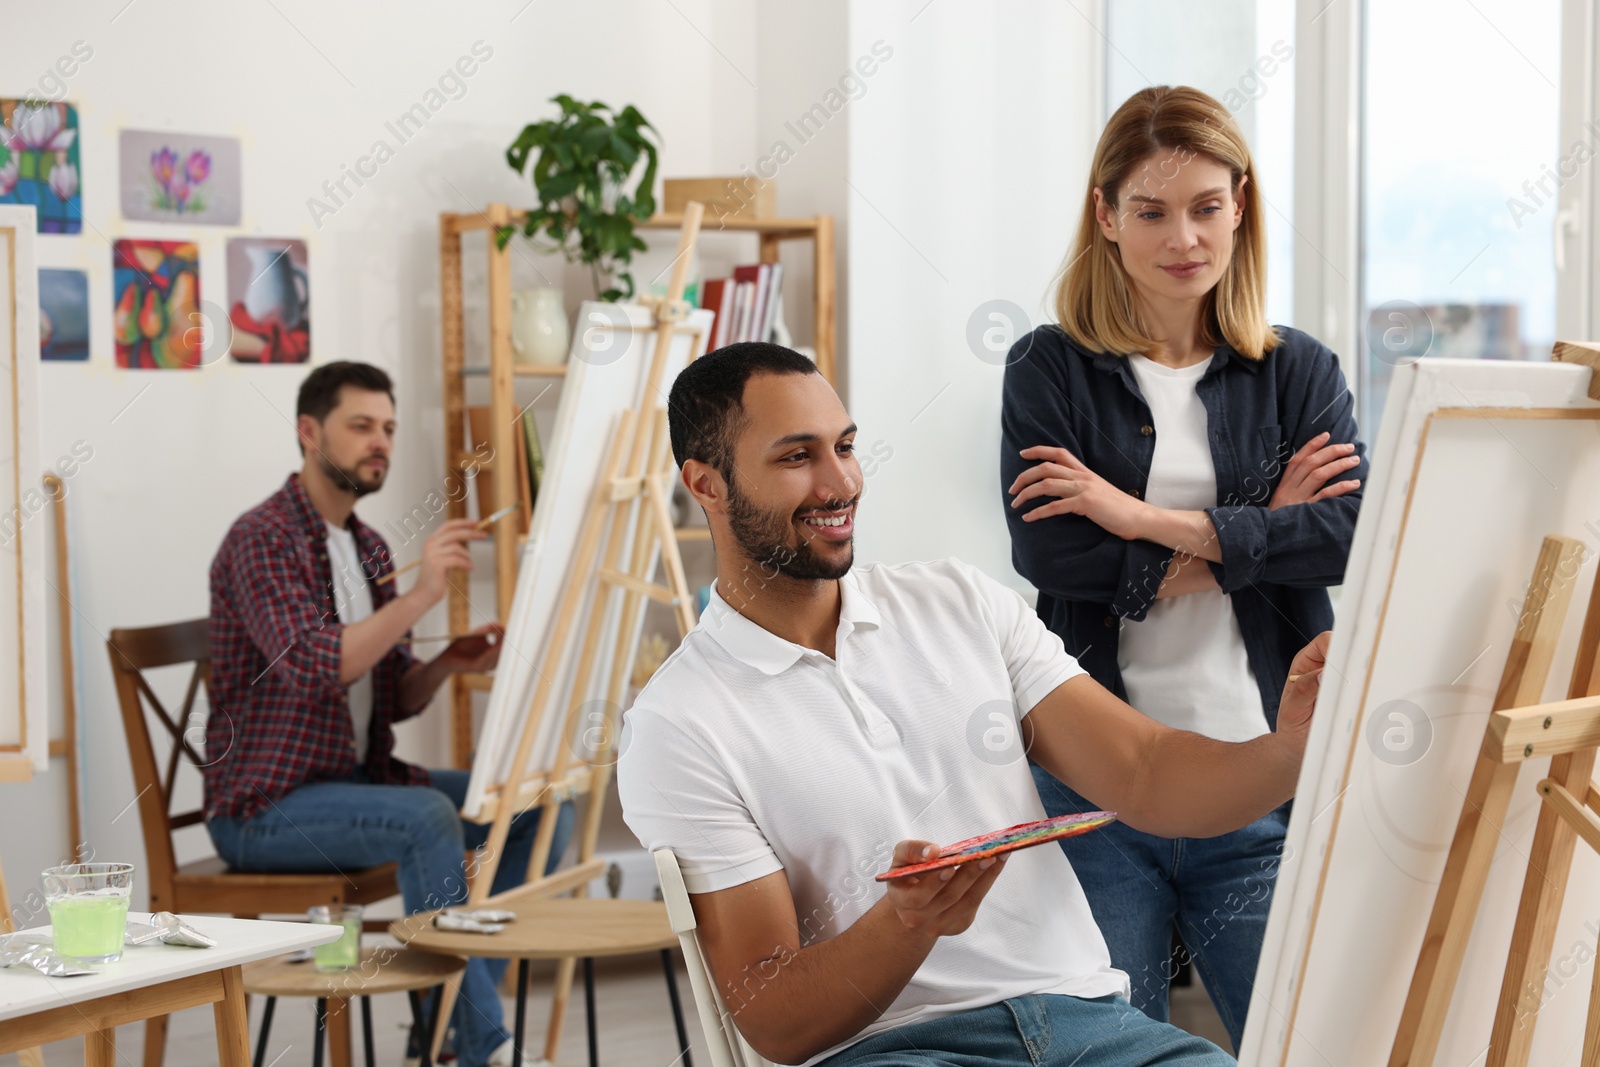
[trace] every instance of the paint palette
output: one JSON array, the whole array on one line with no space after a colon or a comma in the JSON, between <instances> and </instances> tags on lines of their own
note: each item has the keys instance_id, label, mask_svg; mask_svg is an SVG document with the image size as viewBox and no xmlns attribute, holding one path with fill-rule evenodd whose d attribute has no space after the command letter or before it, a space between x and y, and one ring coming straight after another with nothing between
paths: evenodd
<instances>
[{"instance_id":1,"label":"paint palette","mask_svg":"<svg viewBox=\"0 0 1600 1067\"><path fill-rule=\"evenodd\" d=\"M1096 811L1065 815L1018 825L945 846L938 857L926 862L894 868L875 876L876 881L884 882L977 861L1004 853L1087 833L1115 821L1116 812Z\"/></svg>"}]
</instances>

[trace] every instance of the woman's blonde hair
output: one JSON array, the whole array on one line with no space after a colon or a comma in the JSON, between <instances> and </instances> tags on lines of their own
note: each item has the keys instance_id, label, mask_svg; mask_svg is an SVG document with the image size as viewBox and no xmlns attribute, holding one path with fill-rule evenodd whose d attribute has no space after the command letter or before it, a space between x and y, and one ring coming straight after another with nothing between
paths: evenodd
<instances>
[{"instance_id":1,"label":"woman's blonde hair","mask_svg":"<svg viewBox=\"0 0 1600 1067\"><path fill-rule=\"evenodd\" d=\"M1231 170L1233 194L1239 195L1241 179L1248 176L1241 223L1235 232L1232 260L1215 287L1207 294L1201 314L1201 341L1214 347L1224 340L1243 356L1259 361L1280 342L1265 316L1265 237L1259 185L1248 145L1236 121L1220 102L1194 88L1158 86L1140 90L1119 107L1108 123L1096 147L1076 241L1063 266L1055 289L1054 304L1059 323L1076 342L1092 350L1122 355L1149 352L1157 346L1141 319L1131 283L1114 244L1104 236L1096 216L1093 190L1099 187L1108 205L1117 208L1119 190L1141 163L1157 151L1178 151L1181 164L1197 154ZM1151 175L1151 184L1159 189L1161 176Z\"/></svg>"}]
</instances>

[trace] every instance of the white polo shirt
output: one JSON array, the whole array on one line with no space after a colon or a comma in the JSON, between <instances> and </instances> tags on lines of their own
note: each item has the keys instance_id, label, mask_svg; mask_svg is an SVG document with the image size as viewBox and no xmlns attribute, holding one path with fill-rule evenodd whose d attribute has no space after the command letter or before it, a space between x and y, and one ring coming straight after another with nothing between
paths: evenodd
<instances>
[{"instance_id":1,"label":"white polo shirt","mask_svg":"<svg viewBox=\"0 0 1600 1067\"><path fill-rule=\"evenodd\" d=\"M698 625L656 673L625 717L617 775L625 820L645 847L675 850L691 894L730 888L782 870L790 883L804 946L846 931L885 891L871 876L889 868L894 844L906 838L948 843L1045 816L1020 744L1018 723L1045 695L1084 671L1018 594L953 558L941 562L859 566L843 579L835 659L779 638L735 612L715 591ZM915 976L879 1019L849 1041L807 1061L814 1062L879 1031L1028 994L1128 995L1127 977L1113 967L1075 874L1060 848L1050 845L1014 853L965 933L940 939Z\"/></svg>"}]
</instances>

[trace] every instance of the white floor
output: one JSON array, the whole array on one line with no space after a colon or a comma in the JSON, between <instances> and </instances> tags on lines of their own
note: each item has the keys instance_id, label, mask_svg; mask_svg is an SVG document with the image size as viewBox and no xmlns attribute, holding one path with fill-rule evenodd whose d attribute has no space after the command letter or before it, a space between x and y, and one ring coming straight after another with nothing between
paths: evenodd
<instances>
[{"instance_id":1,"label":"white floor","mask_svg":"<svg viewBox=\"0 0 1600 1067\"><path fill-rule=\"evenodd\" d=\"M635 1067L676 1067L679 1056L662 972L657 962L640 960L603 961L597 965L596 1011L599 1023L601 1064ZM276 1067L303 1067L312 1063L313 1002L286 998L276 1008L265 1062ZM214 1067L216 1056L211 1009L203 1008L180 1013L173 1018L165 1067ZM383 1067L398 1067L403 1057L409 1012L404 996L388 995L373 999L375 1062ZM1229 1048L1227 1036L1199 982L1172 992L1172 1022ZM583 1067L587 1062L581 979L568 1003L559 1067ZM547 978L532 982L527 1010L529 1043L541 1050L549 1008L550 983ZM691 1004L687 978L680 969L679 980L691 1042L691 1054L701 1067L711 1064ZM142 1026L122 1027L118 1033L118 1064L132 1067L142 1066ZM47 1067L67 1067L84 1063L81 1039L45 1047ZM363 1064L358 1014L353 1025L355 1065ZM253 1003L251 1052L255 1047L260 1008ZM503 998L508 1030L515 1016L511 998ZM17 1058L0 1055L0 1064L11 1067Z\"/></svg>"}]
</instances>

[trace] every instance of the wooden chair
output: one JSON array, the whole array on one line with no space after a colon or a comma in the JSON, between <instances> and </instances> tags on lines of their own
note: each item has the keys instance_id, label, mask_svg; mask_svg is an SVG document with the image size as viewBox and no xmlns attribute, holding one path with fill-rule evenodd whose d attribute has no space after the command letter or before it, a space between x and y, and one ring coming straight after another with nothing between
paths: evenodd
<instances>
[{"instance_id":1,"label":"wooden chair","mask_svg":"<svg viewBox=\"0 0 1600 1067\"><path fill-rule=\"evenodd\" d=\"M107 644L131 761L144 842L150 911L209 913L251 918L264 914L295 914L321 904L368 904L399 894L394 864L358 871L297 874L262 874L233 871L218 856L178 866L174 844L174 831L203 823L202 809L173 814L171 808L173 787L181 766L204 767L204 758L184 735L200 689L209 684L209 645L206 618L160 626L112 630ZM194 665L178 715L173 716L144 679L144 670L189 663ZM145 1067L162 1067L166 1040L167 1018L151 1018L146 1025ZM145 703L172 744L162 765L156 758Z\"/></svg>"}]
</instances>

